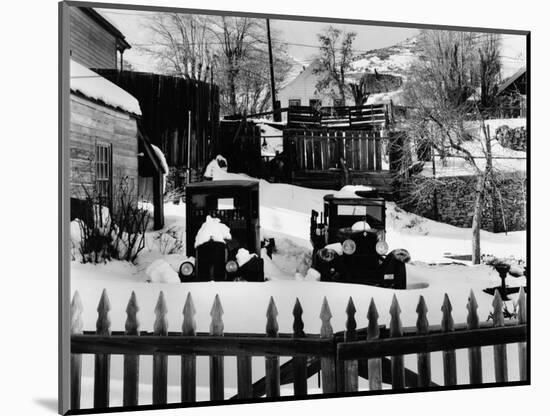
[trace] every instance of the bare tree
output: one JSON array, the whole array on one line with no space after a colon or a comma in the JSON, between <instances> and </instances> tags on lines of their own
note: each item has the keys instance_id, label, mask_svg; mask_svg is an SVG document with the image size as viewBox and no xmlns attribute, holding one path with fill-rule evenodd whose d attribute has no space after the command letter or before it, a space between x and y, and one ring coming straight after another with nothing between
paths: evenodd
<instances>
[{"instance_id":1,"label":"bare tree","mask_svg":"<svg viewBox=\"0 0 550 416\"><path fill-rule=\"evenodd\" d=\"M330 90L333 96L338 96L341 100L345 100L348 86L346 84L346 75L349 71L354 57L352 48L353 42L356 36L356 32L344 32L339 29L330 26L323 32L317 35L320 43L320 55L318 63L313 72L322 76L319 80L316 86L318 91L323 91ZM337 87L338 94L335 94L331 88Z\"/></svg>"},{"instance_id":2,"label":"bare tree","mask_svg":"<svg viewBox=\"0 0 550 416\"><path fill-rule=\"evenodd\" d=\"M485 113L482 106L492 102L496 93L495 78L499 71L500 61L498 50L498 40L489 35L482 35L474 33L446 31L422 31L419 42L422 52L421 60L413 66L406 88L406 99L413 110L408 125L408 132L414 139L417 145L428 145L438 153L440 159L444 160L450 156L463 159L472 169L476 178L475 195L472 224L472 262L477 265L480 261L480 233L484 196L489 183L496 186L490 137L485 124ZM471 134L472 123L476 124L481 134ZM424 183L423 187L435 187L429 180Z\"/></svg>"},{"instance_id":3,"label":"bare tree","mask_svg":"<svg viewBox=\"0 0 550 416\"><path fill-rule=\"evenodd\" d=\"M209 74L212 57L210 45L212 38L208 29L208 19L202 15L171 13L155 13L150 16L149 28L155 35L155 45L142 47L143 50L157 59L160 72L181 76L189 79L206 80Z\"/></svg>"}]
</instances>

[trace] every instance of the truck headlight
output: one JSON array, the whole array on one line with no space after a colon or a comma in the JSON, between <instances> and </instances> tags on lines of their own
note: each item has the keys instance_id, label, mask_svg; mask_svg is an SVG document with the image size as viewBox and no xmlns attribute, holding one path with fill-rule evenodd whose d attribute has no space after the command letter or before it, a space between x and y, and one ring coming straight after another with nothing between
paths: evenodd
<instances>
[{"instance_id":1,"label":"truck headlight","mask_svg":"<svg viewBox=\"0 0 550 416\"><path fill-rule=\"evenodd\" d=\"M334 260L336 254L334 250L323 248L324 249L319 250L318 255L324 262L330 262L333 260Z\"/></svg>"},{"instance_id":2,"label":"truck headlight","mask_svg":"<svg viewBox=\"0 0 550 416\"><path fill-rule=\"evenodd\" d=\"M347 255L351 255L355 253L356 249L356 242L350 239L346 239L342 244L343 252Z\"/></svg>"},{"instance_id":3,"label":"truck headlight","mask_svg":"<svg viewBox=\"0 0 550 416\"><path fill-rule=\"evenodd\" d=\"M375 248L376 252L380 255L384 255L387 254L389 248L387 243L384 241L378 241L376 244Z\"/></svg>"},{"instance_id":4,"label":"truck headlight","mask_svg":"<svg viewBox=\"0 0 550 416\"><path fill-rule=\"evenodd\" d=\"M231 260L227 262L225 268L228 273L235 273L238 269L238 265L236 261L232 260Z\"/></svg>"},{"instance_id":5,"label":"truck headlight","mask_svg":"<svg viewBox=\"0 0 550 416\"><path fill-rule=\"evenodd\" d=\"M184 262L180 265L179 272L180 277L188 277L194 274L194 265L190 262Z\"/></svg>"}]
</instances>

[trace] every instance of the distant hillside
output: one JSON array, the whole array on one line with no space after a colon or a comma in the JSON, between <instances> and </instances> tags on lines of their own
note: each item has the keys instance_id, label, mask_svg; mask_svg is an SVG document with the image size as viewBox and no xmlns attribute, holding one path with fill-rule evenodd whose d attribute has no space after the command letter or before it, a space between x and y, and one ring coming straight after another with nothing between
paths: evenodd
<instances>
[{"instance_id":1,"label":"distant hillside","mask_svg":"<svg viewBox=\"0 0 550 416\"><path fill-rule=\"evenodd\" d=\"M411 65L417 57L417 37L411 37L395 45L366 52L357 57L352 64L354 73L361 73L366 71L371 72L377 71L379 73L397 75L405 77Z\"/></svg>"}]
</instances>

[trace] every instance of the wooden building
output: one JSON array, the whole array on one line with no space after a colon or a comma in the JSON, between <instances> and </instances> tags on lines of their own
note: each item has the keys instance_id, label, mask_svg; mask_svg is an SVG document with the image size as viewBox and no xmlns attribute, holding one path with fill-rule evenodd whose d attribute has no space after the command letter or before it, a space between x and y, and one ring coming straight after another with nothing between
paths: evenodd
<instances>
[{"instance_id":1,"label":"wooden building","mask_svg":"<svg viewBox=\"0 0 550 416\"><path fill-rule=\"evenodd\" d=\"M85 7L70 7L70 55L73 60L89 68L98 68L121 69L122 65L124 51L130 47L123 34L112 24L98 12L91 8Z\"/></svg>"},{"instance_id":2,"label":"wooden building","mask_svg":"<svg viewBox=\"0 0 550 416\"><path fill-rule=\"evenodd\" d=\"M132 71L121 71L97 68L97 72L134 96L139 101L142 112L142 130L154 145L161 149L165 156L168 166L177 172L175 187L183 185L183 175L190 171L192 182L202 174L207 165L217 153L218 147L219 107L219 90L217 86L209 83L180 77Z\"/></svg>"}]
</instances>

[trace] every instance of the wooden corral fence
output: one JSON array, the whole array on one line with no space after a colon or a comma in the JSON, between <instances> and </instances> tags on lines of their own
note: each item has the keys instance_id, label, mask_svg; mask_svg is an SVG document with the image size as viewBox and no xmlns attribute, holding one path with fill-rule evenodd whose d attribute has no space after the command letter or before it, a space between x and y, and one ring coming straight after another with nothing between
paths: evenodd
<instances>
[{"instance_id":1,"label":"wooden corral fence","mask_svg":"<svg viewBox=\"0 0 550 416\"><path fill-rule=\"evenodd\" d=\"M310 106L296 106L287 108L287 119L288 127L301 128L312 128L316 129L321 128L356 129L370 129L389 125L391 121L391 109L389 105L383 104L372 104L374 105L331 107L322 107L318 109Z\"/></svg>"},{"instance_id":2,"label":"wooden corral fence","mask_svg":"<svg viewBox=\"0 0 550 416\"><path fill-rule=\"evenodd\" d=\"M260 177L262 169L261 144L261 134L260 127L252 122L241 119L239 120L224 120L220 121L219 132L219 144L217 148L217 153L222 154L228 161L228 171L236 173L244 173L253 177Z\"/></svg>"},{"instance_id":3,"label":"wooden corral fence","mask_svg":"<svg viewBox=\"0 0 550 416\"><path fill-rule=\"evenodd\" d=\"M350 183L376 186L383 191L392 192L392 175L389 169L389 165L384 165L383 158L388 151L390 139L386 134L388 130L321 130L285 129L283 137L283 153L286 157L286 180L293 184L323 189L339 189L343 184L343 173L348 174Z\"/></svg>"},{"instance_id":4,"label":"wooden corral fence","mask_svg":"<svg viewBox=\"0 0 550 416\"><path fill-rule=\"evenodd\" d=\"M493 302L493 322L480 323L475 296L471 291L467 305L467 323L454 324L449 298L446 294L442 308L443 316L441 325L429 326L426 304L421 295L416 310L418 317L416 327L403 328L400 317L401 311L395 294L391 307L389 328L379 324L375 302L371 299L368 311L368 328L357 330L355 305L351 297L346 309L345 331L334 334L331 322L332 314L326 297L321 306L319 334L305 334L300 301L296 299L293 311L293 334L279 334L277 307L272 297L267 308L265 334L224 333L222 302L217 294L213 301L210 333L197 333L195 318L196 311L190 292L183 307L183 321L180 332L168 332L167 309L164 294L160 292L154 312L156 316L152 332L141 331L137 319L138 306L135 294L130 295L124 332L111 332L109 315L110 305L105 289L99 302L96 332L82 332L82 306L79 295L76 291L71 304L71 410L80 409L82 362L82 354L95 354L93 405L96 409L109 407L110 375L110 358L112 354L123 354L123 406L139 406L139 379L140 355L153 355L152 405L167 404L167 380L168 356L181 356L181 403L196 402L196 356L210 356L210 401L224 401L224 356L237 356L237 395L230 399L279 398L281 385L293 383L294 397L305 397L308 393L307 379L319 372L323 393L359 391L358 378L368 379L369 390L380 390L385 384L396 390L412 388L437 388L431 373L431 353L441 352L443 359L444 384L449 387L457 384L456 348L468 348L469 380L472 385L483 385L481 346L493 346L495 377L497 383L508 382L508 365L506 344L518 343L519 381L528 381L527 347L526 294L520 289L517 320L505 322L502 301L497 290ZM252 356L265 357L265 377L255 382L252 378ZM403 354L417 354L418 374L404 367ZM293 358L280 366L280 356Z\"/></svg>"}]
</instances>

